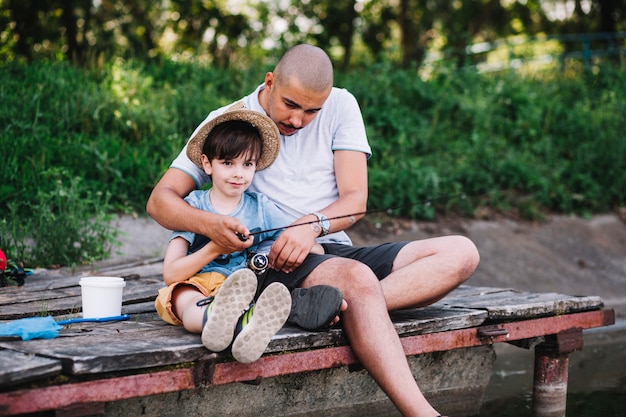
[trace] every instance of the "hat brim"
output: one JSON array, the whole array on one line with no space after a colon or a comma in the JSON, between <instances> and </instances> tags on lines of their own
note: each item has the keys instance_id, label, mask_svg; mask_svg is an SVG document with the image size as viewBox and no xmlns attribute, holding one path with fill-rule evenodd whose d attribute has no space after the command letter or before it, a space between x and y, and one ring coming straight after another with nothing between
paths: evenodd
<instances>
[{"instance_id":1,"label":"hat brim","mask_svg":"<svg viewBox=\"0 0 626 417\"><path fill-rule=\"evenodd\" d=\"M280 148L280 133L276 125L270 118L263 114L252 110L246 109L243 103L237 103L229 108L222 114L212 119L202 126L191 139L188 143L187 148L187 157L198 166L202 168L202 162L201 158L203 146L210 132L218 125L224 122L235 120L247 122L251 124L259 131L263 144L261 156L257 162L256 167L257 171L262 170L268 167L274 162L278 155Z\"/></svg>"}]
</instances>

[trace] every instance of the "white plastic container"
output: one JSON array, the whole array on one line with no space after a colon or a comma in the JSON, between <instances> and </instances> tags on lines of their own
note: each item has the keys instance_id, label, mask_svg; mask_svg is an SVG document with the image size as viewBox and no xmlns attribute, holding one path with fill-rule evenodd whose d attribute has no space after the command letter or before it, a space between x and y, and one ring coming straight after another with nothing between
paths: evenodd
<instances>
[{"instance_id":1,"label":"white plastic container","mask_svg":"<svg viewBox=\"0 0 626 417\"><path fill-rule=\"evenodd\" d=\"M83 318L98 318L116 316L121 315L123 290L126 284L123 278L115 277L82 277L79 282L81 289Z\"/></svg>"}]
</instances>

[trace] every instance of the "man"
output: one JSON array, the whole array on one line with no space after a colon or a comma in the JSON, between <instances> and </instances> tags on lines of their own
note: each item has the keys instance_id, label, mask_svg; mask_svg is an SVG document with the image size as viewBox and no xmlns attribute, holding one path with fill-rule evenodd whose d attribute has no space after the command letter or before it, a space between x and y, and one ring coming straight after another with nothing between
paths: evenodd
<instances>
[{"instance_id":1,"label":"man","mask_svg":"<svg viewBox=\"0 0 626 417\"><path fill-rule=\"evenodd\" d=\"M270 266L264 285L277 280L291 287L307 287L324 284L339 288L345 298L342 314L343 328L357 357L403 415L432 417L440 415L425 399L412 375L398 336L388 314L388 310L426 306L437 301L469 278L478 265L479 255L473 243L463 236L450 236L411 242L393 243L364 249L354 248L343 230L351 226L361 215L348 216L328 221L333 217L365 212L367 196L367 159L371 153L359 107L353 96L345 90L334 88L332 63L324 51L311 45L299 45L290 49L255 92L241 100L247 108L267 114L276 124L281 134L281 146L278 157L272 166L256 175L251 190L263 193L276 202L293 220L292 224L311 223L285 229L273 245L269 254ZM248 235L246 227L233 218L206 213L192 208L183 201L184 196L210 179L194 169L184 149L154 189L147 206L148 213L165 228L185 230L208 236L220 245L233 251L241 250L252 243L239 241L237 234ZM325 255L309 254L316 242L322 243ZM208 115L204 123L226 110L226 106Z\"/></svg>"}]
</instances>

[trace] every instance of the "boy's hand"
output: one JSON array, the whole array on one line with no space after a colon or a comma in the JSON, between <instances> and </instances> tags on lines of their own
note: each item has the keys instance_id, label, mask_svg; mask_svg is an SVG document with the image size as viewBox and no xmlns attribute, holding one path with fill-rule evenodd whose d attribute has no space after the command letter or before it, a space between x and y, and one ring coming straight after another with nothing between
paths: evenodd
<instances>
[{"instance_id":1,"label":"boy's hand","mask_svg":"<svg viewBox=\"0 0 626 417\"><path fill-rule=\"evenodd\" d=\"M221 256L219 255L224 255L234 253L230 249L225 247L218 244L214 241L211 240L206 246L208 251L214 255ZM251 245L253 240L254 239L249 239L248 238L246 242L239 242L242 243L247 247ZM212 261L215 257L214 257L210 260ZM238 251L240 250L235 250Z\"/></svg>"},{"instance_id":2,"label":"boy's hand","mask_svg":"<svg viewBox=\"0 0 626 417\"><path fill-rule=\"evenodd\" d=\"M253 239L242 240L238 236L249 236L249 232L245 226L237 219L226 215L221 215L217 222L212 222L208 224L208 237L218 246L224 250L224 254L242 251L252 245Z\"/></svg>"}]
</instances>

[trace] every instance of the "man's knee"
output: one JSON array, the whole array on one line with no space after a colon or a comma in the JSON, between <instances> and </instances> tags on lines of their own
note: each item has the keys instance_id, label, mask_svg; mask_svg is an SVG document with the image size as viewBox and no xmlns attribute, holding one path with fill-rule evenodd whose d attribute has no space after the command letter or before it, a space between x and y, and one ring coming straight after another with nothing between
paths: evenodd
<instances>
[{"instance_id":1,"label":"man's knee","mask_svg":"<svg viewBox=\"0 0 626 417\"><path fill-rule=\"evenodd\" d=\"M459 263L458 274L459 272L459 278L463 281L467 280L475 271L480 261L480 254L475 244L468 237L458 235L460 236L451 236L454 240L452 246L458 257Z\"/></svg>"},{"instance_id":2,"label":"man's knee","mask_svg":"<svg viewBox=\"0 0 626 417\"><path fill-rule=\"evenodd\" d=\"M368 293L381 293L380 284L379 280L370 268L366 265L360 262L354 260L343 258L334 258L319 265L304 282L304 286L323 284L335 286L343 292L346 299L348 299L354 294L365 295Z\"/></svg>"}]
</instances>

